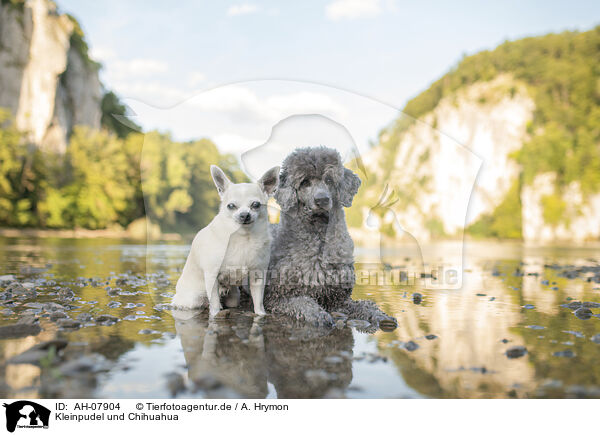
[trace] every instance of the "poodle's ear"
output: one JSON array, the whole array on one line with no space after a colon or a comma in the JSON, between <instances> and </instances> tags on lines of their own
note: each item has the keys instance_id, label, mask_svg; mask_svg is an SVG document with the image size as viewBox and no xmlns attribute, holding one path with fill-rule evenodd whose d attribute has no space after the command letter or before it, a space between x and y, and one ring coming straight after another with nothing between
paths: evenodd
<instances>
[{"instance_id":1,"label":"poodle's ear","mask_svg":"<svg viewBox=\"0 0 600 435\"><path fill-rule=\"evenodd\" d=\"M297 198L296 191L293 186L290 185L287 175L287 173L284 168L279 177L279 183L275 191L274 197L277 202L280 206L282 212L287 212L297 205Z\"/></svg>"},{"instance_id":2,"label":"poodle's ear","mask_svg":"<svg viewBox=\"0 0 600 435\"><path fill-rule=\"evenodd\" d=\"M360 178L353 172L350 169L344 168L344 172L343 179L340 186L340 198L341 204L345 207L350 207L352 204L353 198L356 194L361 183Z\"/></svg>"},{"instance_id":3,"label":"poodle's ear","mask_svg":"<svg viewBox=\"0 0 600 435\"><path fill-rule=\"evenodd\" d=\"M279 181L279 175L280 167L276 166L268 170L261 178L258 182L261 189L267 196L271 196L276 188Z\"/></svg>"},{"instance_id":4,"label":"poodle's ear","mask_svg":"<svg viewBox=\"0 0 600 435\"><path fill-rule=\"evenodd\" d=\"M231 182L224 173L219 167L215 165L211 165L210 169L213 180L215 184L220 197L222 198L228 187L230 186Z\"/></svg>"}]
</instances>

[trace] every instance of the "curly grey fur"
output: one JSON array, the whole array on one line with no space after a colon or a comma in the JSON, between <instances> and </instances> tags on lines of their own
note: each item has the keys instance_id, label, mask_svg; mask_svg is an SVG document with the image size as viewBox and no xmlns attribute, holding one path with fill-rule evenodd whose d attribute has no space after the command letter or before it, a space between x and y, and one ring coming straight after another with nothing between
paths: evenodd
<instances>
[{"instance_id":1,"label":"curly grey fur","mask_svg":"<svg viewBox=\"0 0 600 435\"><path fill-rule=\"evenodd\" d=\"M284 160L275 197L281 208L280 224L273 227L273 239L269 272L269 283L265 293L265 308L275 314L281 314L318 325L333 325L332 311L342 312L352 319L366 320L376 325L382 320L395 320L384 313L371 301L362 300L354 301L351 296L355 280L353 250L353 242L347 230L343 207L350 207L361 182L357 175L343 167L338 151L328 148L298 148ZM327 188L331 198L331 206L326 217L315 215L315 208L311 203L312 199L305 189L301 190L302 182L308 178L323 186L322 180L327 180Z\"/></svg>"}]
</instances>

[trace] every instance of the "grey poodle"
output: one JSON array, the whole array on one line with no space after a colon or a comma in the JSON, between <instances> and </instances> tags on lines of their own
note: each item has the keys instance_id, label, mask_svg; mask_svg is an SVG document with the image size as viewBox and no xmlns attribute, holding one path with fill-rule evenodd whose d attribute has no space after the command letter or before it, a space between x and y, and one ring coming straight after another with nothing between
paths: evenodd
<instances>
[{"instance_id":1,"label":"grey poodle","mask_svg":"<svg viewBox=\"0 0 600 435\"><path fill-rule=\"evenodd\" d=\"M354 245L346 226L344 207L350 207L361 182L357 175L343 166L340 155L336 150L324 147L297 149L284 159L275 198L281 208L280 224L273 226L273 239L269 272L269 280L265 295L265 308L272 313L285 315L317 325L333 325L332 312L344 313L348 318L366 320L376 327L382 320L397 326L397 321L380 310L373 301L353 300L351 296L355 280L353 252Z\"/></svg>"}]
</instances>

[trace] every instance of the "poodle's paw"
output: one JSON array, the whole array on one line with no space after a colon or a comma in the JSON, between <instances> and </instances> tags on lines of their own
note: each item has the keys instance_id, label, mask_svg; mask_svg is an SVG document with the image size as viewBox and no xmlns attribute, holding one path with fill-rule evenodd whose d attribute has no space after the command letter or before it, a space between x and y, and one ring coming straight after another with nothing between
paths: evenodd
<instances>
[{"instance_id":1,"label":"poodle's paw","mask_svg":"<svg viewBox=\"0 0 600 435\"><path fill-rule=\"evenodd\" d=\"M318 313L304 314L304 320L308 323L312 324L312 325L320 328L324 327L329 328L333 327L335 323L332 316L328 313L324 311Z\"/></svg>"}]
</instances>

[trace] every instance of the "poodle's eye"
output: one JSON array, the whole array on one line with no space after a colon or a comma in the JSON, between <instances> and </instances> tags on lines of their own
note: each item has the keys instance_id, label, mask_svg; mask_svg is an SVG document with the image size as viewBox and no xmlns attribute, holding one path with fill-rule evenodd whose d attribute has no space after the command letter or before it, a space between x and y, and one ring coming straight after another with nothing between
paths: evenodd
<instances>
[{"instance_id":1,"label":"poodle's eye","mask_svg":"<svg viewBox=\"0 0 600 435\"><path fill-rule=\"evenodd\" d=\"M310 179L306 178L300 183L300 187L306 187L310 185Z\"/></svg>"},{"instance_id":2,"label":"poodle's eye","mask_svg":"<svg viewBox=\"0 0 600 435\"><path fill-rule=\"evenodd\" d=\"M237 206L233 203L229 203L227 206L227 207L229 210L233 210L237 208Z\"/></svg>"},{"instance_id":3,"label":"poodle's eye","mask_svg":"<svg viewBox=\"0 0 600 435\"><path fill-rule=\"evenodd\" d=\"M257 201L256 201L252 202L252 203L250 207L253 209L259 209L261 205L261 203Z\"/></svg>"},{"instance_id":4,"label":"poodle's eye","mask_svg":"<svg viewBox=\"0 0 600 435\"><path fill-rule=\"evenodd\" d=\"M326 175L325 182L328 184L333 184L333 179L329 174L327 177Z\"/></svg>"}]
</instances>

